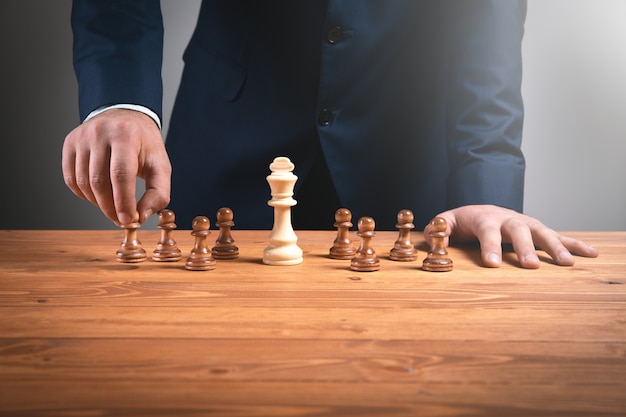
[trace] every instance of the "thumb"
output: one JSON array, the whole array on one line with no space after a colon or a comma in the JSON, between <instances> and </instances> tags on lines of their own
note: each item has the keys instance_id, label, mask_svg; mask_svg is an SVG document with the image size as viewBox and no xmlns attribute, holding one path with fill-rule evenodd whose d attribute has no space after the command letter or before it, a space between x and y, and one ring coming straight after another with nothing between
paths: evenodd
<instances>
[{"instance_id":1,"label":"thumb","mask_svg":"<svg viewBox=\"0 0 626 417\"><path fill-rule=\"evenodd\" d=\"M166 207L169 203L170 199L171 183L171 168L169 162L164 166L157 166L153 169L147 172L144 179L145 183L145 191L137 204L137 209L140 214L140 222L143 223L147 220L154 214Z\"/></svg>"}]
</instances>

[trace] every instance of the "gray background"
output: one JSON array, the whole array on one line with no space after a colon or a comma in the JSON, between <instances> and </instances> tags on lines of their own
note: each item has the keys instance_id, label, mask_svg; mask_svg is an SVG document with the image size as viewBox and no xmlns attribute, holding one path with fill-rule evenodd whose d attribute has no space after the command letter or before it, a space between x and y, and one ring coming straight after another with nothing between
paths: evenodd
<instances>
[{"instance_id":1,"label":"gray background","mask_svg":"<svg viewBox=\"0 0 626 417\"><path fill-rule=\"evenodd\" d=\"M526 117L523 146L527 160L525 211L557 230L626 230L626 24L626 3L622 0L530 0L524 44L524 81L523 90L526 106ZM94 206L75 197L64 185L61 170L61 150L64 136L78 124L77 89L71 62L70 0L3 0L0 4L0 52L2 56L0 79L3 108L0 112L3 138L0 154L1 186L0 229L106 229L114 227ZM165 89L164 105L166 129L182 65L181 55L195 22L199 1L162 0L166 31L165 60L163 70ZM154 217L145 227L155 228Z\"/></svg>"}]
</instances>

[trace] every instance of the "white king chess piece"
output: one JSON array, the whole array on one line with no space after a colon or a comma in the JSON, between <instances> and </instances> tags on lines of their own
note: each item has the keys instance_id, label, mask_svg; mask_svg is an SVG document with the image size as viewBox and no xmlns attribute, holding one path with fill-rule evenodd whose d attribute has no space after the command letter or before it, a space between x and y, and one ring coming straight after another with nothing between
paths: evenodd
<instances>
[{"instance_id":1,"label":"white king chess piece","mask_svg":"<svg viewBox=\"0 0 626 417\"><path fill-rule=\"evenodd\" d=\"M272 199L267 203L274 208L274 225L269 237L269 245L264 249L263 262L270 265L295 265L303 262L303 251L297 244L297 237L293 229L291 221L291 207L298 203L292 198L294 187L298 177L293 174L294 164L286 157L276 157L270 165L271 174L266 178L271 190Z\"/></svg>"}]
</instances>

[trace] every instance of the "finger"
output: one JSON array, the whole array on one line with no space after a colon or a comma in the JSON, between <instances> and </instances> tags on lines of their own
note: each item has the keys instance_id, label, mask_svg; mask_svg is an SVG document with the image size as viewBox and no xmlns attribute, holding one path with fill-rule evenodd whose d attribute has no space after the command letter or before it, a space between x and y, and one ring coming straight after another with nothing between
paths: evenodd
<instances>
[{"instance_id":1,"label":"finger","mask_svg":"<svg viewBox=\"0 0 626 417\"><path fill-rule=\"evenodd\" d=\"M110 173L109 173L111 181L113 200L118 221L122 225L128 224L138 217L137 213L136 198L136 179L138 162L137 155L133 153L129 153L127 149L123 149L113 148L111 152Z\"/></svg>"},{"instance_id":2,"label":"finger","mask_svg":"<svg viewBox=\"0 0 626 417\"><path fill-rule=\"evenodd\" d=\"M486 267L491 267L493 268L501 266L502 254L502 240L500 228L493 224L485 222L485 223L480 224L475 233L481 248L481 256L483 263Z\"/></svg>"},{"instance_id":3,"label":"finger","mask_svg":"<svg viewBox=\"0 0 626 417\"><path fill-rule=\"evenodd\" d=\"M569 266L574 265L574 259L571 253L563 244L557 233L553 230L541 225L538 227L534 228L532 232L535 244L549 254L556 264L564 266Z\"/></svg>"},{"instance_id":4,"label":"finger","mask_svg":"<svg viewBox=\"0 0 626 417\"><path fill-rule=\"evenodd\" d=\"M76 153L75 166L75 181L77 186L85 198L93 204L97 206L97 201L91 188L89 171L90 161L90 151L79 151Z\"/></svg>"},{"instance_id":5,"label":"finger","mask_svg":"<svg viewBox=\"0 0 626 417\"><path fill-rule=\"evenodd\" d=\"M99 207L104 214L108 218L118 225L120 225L113 200L113 195L109 169L110 163L110 149L108 146L103 148L99 147L92 150L90 161L89 175L90 181L90 186Z\"/></svg>"},{"instance_id":6,"label":"finger","mask_svg":"<svg viewBox=\"0 0 626 417\"><path fill-rule=\"evenodd\" d=\"M171 169L168 162L167 166L157 167L146 176L145 181L146 190L139 202L137 207L140 214L140 223L145 222L152 214L157 212L166 207L170 200L171 180Z\"/></svg>"},{"instance_id":7,"label":"finger","mask_svg":"<svg viewBox=\"0 0 626 417\"><path fill-rule=\"evenodd\" d=\"M164 198L159 191L152 189L145 192L139 201L137 208L140 214L140 218L139 219L140 223L143 223L149 219L153 214L158 212L166 207L169 202L169 193L168 198Z\"/></svg>"},{"instance_id":8,"label":"finger","mask_svg":"<svg viewBox=\"0 0 626 417\"><path fill-rule=\"evenodd\" d=\"M170 201L170 192L172 177L172 167L168 156L163 146L159 134L159 142L160 148L151 155L148 160L144 162L141 170L140 175L145 181L146 191L137 204L137 208L140 214L139 221L143 223L153 214L166 207Z\"/></svg>"},{"instance_id":9,"label":"finger","mask_svg":"<svg viewBox=\"0 0 626 417\"><path fill-rule=\"evenodd\" d=\"M168 206L170 199L169 186L167 191L160 189L147 189L137 204L137 209L140 213L139 221L142 223L149 219L154 214Z\"/></svg>"},{"instance_id":10,"label":"finger","mask_svg":"<svg viewBox=\"0 0 626 417\"><path fill-rule=\"evenodd\" d=\"M522 267L532 269L539 268L540 262L536 252L532 234L528 225L521 221L517 220L511 220L504 223L502 231L503 236L512 243L515 252Z\"/></svg>"},{"instance_id":11,"label":"finger","mask_svg":"<svg viewBox=\"0 0 626 417\"><path fill-rule=\"evenodd\" d=\"M600 255L598 249L580 240L565 236L558 236L561 242L570 252L575 255L594 258Z\"/></svg>"},{"instance_id":12,"label":"finger","mask_svg":"<svg viewBox=\"0 0 626 417\"><path fill-rule=\"evenodd\" d=\"M69 147L67 144L63 146L62 155L62 170L64 178L65 183L75 195L82 199L87 200L86 196L82 192L76 181L76 154L73 147Z\"/></svg>"}]
</instances>

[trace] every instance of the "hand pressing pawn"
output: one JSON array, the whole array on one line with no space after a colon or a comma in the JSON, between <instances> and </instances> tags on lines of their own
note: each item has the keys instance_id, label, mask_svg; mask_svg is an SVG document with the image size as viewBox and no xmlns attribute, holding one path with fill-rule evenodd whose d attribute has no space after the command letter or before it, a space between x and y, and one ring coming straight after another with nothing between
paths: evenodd
<instances>
[{"instance_id":1,"label":"hand pressing pawn","mask_svg":"<svg viewBox=\"0 0 626 417\"><path fill-rule=\"evenodd\" d=\"M139 222L139 214L135 212L135 216L131 223L122 226L125 232L123 241L121 243L119 248L116 253L116 260L120 262L129 263L143 262L147 257L146 252L137 236L137 230L141 225Z\"/></svg>"}]
</instances>

